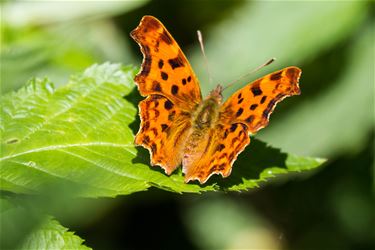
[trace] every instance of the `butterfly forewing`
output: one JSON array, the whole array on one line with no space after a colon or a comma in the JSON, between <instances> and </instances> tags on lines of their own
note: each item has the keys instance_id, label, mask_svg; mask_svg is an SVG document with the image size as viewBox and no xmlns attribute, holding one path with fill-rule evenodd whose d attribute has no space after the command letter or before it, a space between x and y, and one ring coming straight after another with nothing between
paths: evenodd
<instances>
[{"instance_id":1,"label":"butterfly forewing","mask_svg":"<svg viewBox=\"0 0 375 250\"><path fill-rule=\"evenodd\" d=\"M270 115L273 111L277 103L284 99L286 97L300 94L298 82L301 72L300 68L294 67L288 67L265 76L255 81L234 93L222 106L220 112L220 119L221 123L226 124L243 123L248 127L248 131L253 134L268 124Z\"/></svg>"},{"instance_id":2,"label":"butterfly forewing","mask_svg":"<svg viewBox=\"0 0 375 250\"><path fill-rule=\"evenodd\" d=\"M184 110L191 110L195 105L200 103L201 99L200 87L197 79L190 65L182 51L174 39L160 21L151 16L144 16L136 29L131 32L132 38L140 45L144 58L141 70L137 75L135 80L138 85L141 95L145 96L155 94L162 95Z\"/></svg>"}]
</instances>

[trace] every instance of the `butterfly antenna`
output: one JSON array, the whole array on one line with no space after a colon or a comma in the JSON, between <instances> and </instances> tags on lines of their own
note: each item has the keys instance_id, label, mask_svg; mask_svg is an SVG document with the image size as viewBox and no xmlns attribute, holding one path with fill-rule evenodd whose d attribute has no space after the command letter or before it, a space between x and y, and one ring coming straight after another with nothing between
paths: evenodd
<instances>
[{"instance_id":1,"label":"butterfly antenna","mask_svg":"<svg viewBox=\"0 0 375 250\"><path fill-rule=\"evenodd\" d=\"M201 51L203 55L207 71L208 72L209 82L212 83L213 79L212 81L211 73L209 67L208 61L205 53L204 47L203 38L202 34L200 30L197 30L197 34L199 43L200 45Z\"/></svg>"},{"instance_id":2,"label":"butterfly antenna","mask_svg":"<svg viewBox=\"0 0 375 250\"><path fill-rule=\"evenodd\" d=\"M253 73L259 70L264 67L269 65L275 61L276 59L277 58L272 58L270 59L264 63L247 73L243 75L237 79L233 81L226 85L227 86L222 89L224 90L228 88L237 82L247 77Z\"/></svg>"}]
</instances>

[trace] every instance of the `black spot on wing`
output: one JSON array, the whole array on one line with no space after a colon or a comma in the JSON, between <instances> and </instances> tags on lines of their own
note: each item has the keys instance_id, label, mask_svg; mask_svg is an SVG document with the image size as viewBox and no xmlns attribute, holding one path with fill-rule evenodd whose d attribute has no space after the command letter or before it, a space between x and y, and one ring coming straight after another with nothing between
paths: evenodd
<instances>
[{"instance_id":1,"label":"black spot on wing","mask_svg":"<svg viewBox=\"0 0 375 250\"><path fill-rule=\"evenodd\" d=\"M173 108L173 104L170 100L166 100L164 104L164 108L167 110L169 110Z\"/></svg>"},{"instance_id":2,"label":"black spot on wing","mask_svg":"<svg viewBox=\"0 0 375 250\"><path fill-rule=\"evenodd\" d=\"M173 43L173 40L169 34L164 30L162 34L161 32L160 38L161 40L170 45L171 44Z\"/></svg>"},{"instance_id":3,"label":"black spot on wing","mask_svg":"<svg viewBox=\"0 0 375 250\"><path fill-rule=\"evenodd\" d=\"M224 144L220 144L216 147L216 151L222 151L225 147L225 145Z\"/></svg>"},{"instance_id":4,"label":"black spot on wing","mask_svg":"<svg viewBox=\"0 0 375 250\"><path fill-rule=\"evenodd\" d=\"M172 68L173 69L180 67L183 67L184 66L184 62L183 58L181 54L179 54L176 58L170 59L169 58L168 62Z\"/></svg>"},{"instance_id":5,"label":"black spot on wing","mask_svg":"<svg viewBox=\"0 0 375 250\"><path fill-rule=\"evenodd\" d=\"M162 71L161 73L161 77L163 80L167 80L168 78L168 74Z\"/></svg>"},{"instance_id":6,"label":"black spot on wing","mask_svg":"<svg viewBox=\"0 0 375 250\"><path fill-rule=\"evenodd\" d=\"M221 171L225 169L226 165L227 164L223 163L218 166L218 170L220 170Z\"/></svg>"},{"instance_id":7,"label":"black spot on wing","mask_svg":"<svg viewBox=\"0 0 375 250\"><path fill-rule=\"evenodd\" d=\"M286 73L287 77L294 80L295 79L297 78L299 71L298 69L294 68L289 68Z\"/></svg>"},{"instance_id":8,"label":"black spot on wing","mask_svg":"<svg viewBox=\"0 0 375 250\"><path fill-rule=\"evenodd\" d=\"M144 124L143 128L146 130L148 130L150 126L150 122L148 121L147 120Z\"/></svg>"},{"instance_id":9,"label":"black spot on wing","mask_svg":"<svg viewBox=\"0 0 375 250\"><path fill-rule=\"evenodd\" d=\"M236 114L236 117L239 117L243 112L243 108L239 108Z\"/></svg>"},{"instance_id":10,"label":"black spot on wing","mask_svg":"<svg viewBox=\"0 0 375 250\"><path fill-rule=\"evenodd\" d=\"M157 136L158 134L157 130L158 129L154 128L149 129L153 132L154 136Z\"/></svg>"},{"instance_id":11,"label":"black spot on wing","mask_svg":"<svg viewBox=\"0 0 375 250\"><path fill-rule=\"evenodd\" d=\"M177 85L172 85L171 89L171 93L174 95L176 95L177 94L179 89Z\"/></svg>"},{"instance_id":12,"label":"black spot on wing","mask_svg":"<svg viewBox=\"0 0 375 250\"><path fill-rule=\"evenodd\" d=\"M153 81L152 89L155 91L159 91L160 92L162 90L159 82L157 81Z\"/></svg>"},{"instance_id":13,"label":"black spot on wing","mask_svg":"<svg viewBox=\"0 0 375 250\"><path fill-rule=\"evenodd\" d=\"M140 74L140 75L144 76L148 76L149 72L150 73L152 61L150 50L149 46L145 45L143 47L143 51L145 56L144 61L142 66L142 70Z\"/></svg>"},{"instance_id":14,"label":"black spot on wing","mask_svg":"<svg viewBox=\"0 0 375 250\"><path fill-rule=\"evenodd\" d=\"M226 139L228 135L228 130L226 129L224 133L224 139Z\"/></svg>"},{"instance_id":15,"label":"black spot on wing","mask_svg":"<svg viewBox=\"0 0 375 250\"><path fill-rule=\"evenodd\" d=\"M159 70L160 69L162 69L164 64L163 60L161 58L158 63Z\"/></svg>"},{"instance_id":16,"label":"black spot on wing","mask_svg":"<svg viewBox=\"0 0 375 250\"><path fill-rule=\"evenodd\" d=\"M251 123L254 119L254 115L251 115L245 120L247 123Z\"/></svg>"},{"instance_id":17,"label":"black spot on wing","mask_svg":"<svg viewBox=\"0 0 375 250\"><path fill-rule=\"evenodd\" d=\"M253 104L250 106L250 110L255 110L258 106L258 104Z\"/></svg>"},{"instance_id":18,"label":"black spot on wing","mask_svg":"<svg viewBox=\"0 0 375 250\"><path fill-rule=\"evenodd\" d=\"M145 136L144 137L142 141L142 143L146 144L147 145L150 141L149 135L148 137L147 135Z\"/></svg>"},{"instance_id":19,"label":"black spot on wing","mask_svg":"<svg viewBox=\"0 0 375 250\"><path fill-rule=\"evenodd\" d=\"M260 89L260 85L258 81L257 83L255 83L251 86L251 90L254 96L257 96L262 94L262 90Z\"/></svg>"},{"instance_id":20,"label":"black spot on wing","mask_svg":"<svg viewBox=\"0 0 375 250\"><path fill-rule=\"evenodd\" d=\"M230 131L233 132L236 130L237 126L237 124L232 124L230 128Z\"/></svg>"},{"instance_id":21,"label":"black spot on wing","mask_svg":"<svg viewBox=\"0 0 375 250\"><path fill-rule=\"evenodd\" d=\"M154 118L155 118L159 117L160 113L159 111L155 109L154 112Z\"/></svg>"},{"instance_id":22,"label":"black spot on wing","mask_svg":"<svg viewBox=\"0 0 375 250\"><path fill-rule=\"evenodd\" d=\"M159 28L160 26L159 22L154 18L150 17L146 17L143 19L144 23L145 29L150 30L155 30Z\"/></svg>"},{"instance_id":23,"label":"black spot on wing","mask_svg":"<svg viewBox=\"0 0 375 250\"><path fill-rule=\"evenodd\" d=\"M280 72L275 73L270 76L270 80L275 81L280 79L282 75L282 71L278 71Z\"/></svg>"},{"instance_id":24,"label":"black spot on wing","mask_svg":"<svg viewBox=\"0 0 375 250\"><path fill-rule=\"evenodd\" d=\"M268 96L263 96L260 101L260 104L262 104L266 101L267 97Z\"/></svg>"},{"instance_id":25,"label":"black spot on wing","mask_svg":"<svg viewBox=\"0 0 375 250\"><path fill-rule=\"evenodd\" d=\"M168 125L166 124L161 124L162 132L164 132L168 127Z\"/></svg>"}]
</instances>

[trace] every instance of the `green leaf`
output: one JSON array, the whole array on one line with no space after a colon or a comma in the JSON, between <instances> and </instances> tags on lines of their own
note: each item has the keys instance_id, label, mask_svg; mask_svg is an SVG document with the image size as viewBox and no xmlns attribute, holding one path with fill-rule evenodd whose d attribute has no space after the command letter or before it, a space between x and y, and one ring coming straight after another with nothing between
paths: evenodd
<instances>
[{"instance_id":1,"label":"green leaf","mask_svg":"<svg viewBox=\"0 0 375 250\"><path fill-rule=\"evenodd\" d=\"M14 204L6 199L2 198L0 200L0 216L2 224L2 229L0 233L2 239L1 246L5 249L11 249L16 247L18 249L92 249L82 244L84 241L66 228L61 225L55 220L49 216L36 215L34 211L30 211L24 208Z\"/></svg>"},{"instance_id":2,"label":"green leaf","mask_svg":"<svg viewBox=\"0 0 375 250\"><path fill-rule=\"evenodd\" d=\"M80 71L93 64L98 61L109 60L127 62L133 61L131 57L126 55L130 55L129 45L129 41L120 36L120 33L113 23L103 20L99 20L86 23L69 23L58 25L43 29L43 28L34 29L29 27L13 27L5 25L4 32L6 37L10 37L1 48L0 58L2 65L0 72L2 76L1 81L1 92L4 93L20 88L31 76L38 77L43 77L48 76L54 83L57 86L61 85L67 81L67 76L74 72Z\"/></svg>"},{"instance_id":3,"label":"green leaf","mask_svg":"<svg viewBox=\"0 0 375 250\"><path fill-rule=\"evenodd\" d=\"M25 193L40 191L52 185L61 184L76 187L78 195L93 197L126 194L145 190L152 186L175 192L199 192L213 190L244 190L254 187L277 174L293 171L302 171L315 168L322 164L323 160L317 159L291 156L254 139L251 145L240 156L234 167L232 177L225 179L219 177L213 178L206 184L202 186L195 183L185 185L181 170L171 176L167 176L158 168L149 166L149 156L147 151L133 144L134 136L130 127L138 126L135 121L137 110L134 104L127 100L134 87L133 78L136 71L131 67L122 68L119 64L94 65L81 74L73 77L67 85L57 89L47 80L32 80L28 85L16 92L5 95L1 101L2 112L0 126L2 136L0 166L0 189Z\"/></svg>"},{"instance_id":4,"label":"green leaf","mask_svg":"<svg viewBox=\"0 0 375 250\"><path fill-rule=\"evenodd\" d=\"M7 1L2 5L3 11L2 26L3 36L0 37L1 43L0 58L2 67L0 69L1 79L0 90L4 93L20 88L31 76L42 77L48 76L58 86L67 81L67 76L74 72L80 71L97 62L108 60L129 63L134 62L130 48L130 41L127 36L124 37L118 26L109 18L114 16L132 11L147 2L143 0L137 1L118 1L100 2L85 1L73 2L49 1L45 2L31 1Z\"/></svg>"},{"instance_id":5,"label":"green leaf","mask_svg":"<svg viewBox=\"0 0 375 250\"><path fill-rule=\"evenodd\" d=\"M92 249L82 244L85 241L75 235L66 228L61 225L55 220L48 216L43 223L26 238L22 245L19 249L82 249Z\"/></svg>"}]
</instances>

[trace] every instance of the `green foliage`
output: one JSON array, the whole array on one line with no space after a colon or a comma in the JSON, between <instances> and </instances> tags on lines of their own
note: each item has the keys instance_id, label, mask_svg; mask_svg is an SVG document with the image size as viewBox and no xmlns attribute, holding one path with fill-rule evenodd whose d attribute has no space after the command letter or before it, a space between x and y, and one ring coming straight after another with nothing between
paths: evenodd
<instances>
[{"instance_id":1,"label":"green foliage","mask_svg":"<svg viewBox=\"0 0 375 250\"><path fill-rule=\"evenodd\" d=\"M67 249L92 249L88 247L83 245L82 246L83 240L77 236L73 233L68 231L68 229L60 225L57 221L53 219L48 217L40 226L39 228L34 231L27 237L25 241L20 248L21 249Z\"/></svg>"},{"instance_id":2,"label":"green foliage","mask_svg":"<svg viewBox=\"0 0 375 250\"><path fill-rule=\"evenodd\" d=\"M147 1L115 1L110 4L102 2L93 2L85 4L81 2L28 2L24 1L4 3L3 9L2 30L0 58L2 66L0 70L1 76L1 92L5 93L19 88L32 77L43 77L47 76L58 86L66 82L69 75L74 72L80 71L94 63L108 60L119 61L130 63L134 61L129 50L129 41L121 36L116 27L105 19L118 14L131 11L138 6L142 5ZM20 15L18 14L27 8L27 14Z\"/></svg>"},{"instance_id":3,"label":"green foliage","mask_svg":"<svg viewBox=\"0 0 375 250\"><path fill-rule=\"evenodd\" d=\"M78 185L79 195L93 197L127 194L145 190L152 186L176 192L199 192L211 190L227 190L240 191L255 187L260 183L278 174L313 169L322 164L323 160L289 155L256 140L251 145L240 157L234 167L233 175L226 180L218 178L203 186L195 184L184 184L181 172L168 177L156 168L149 168L149 155L142 149L136 149L133 143L134 137L130 126L135 122L136 110L135 105L126 100L134 86L133 79L135 71L132 67L121 68L120 64L94 65L81 74L73 77L67 85L57 89L46 79L42 80L35 79L19 91L8 94L2 98L2 116L0 126L2 135L1 180L1 188L8 191L19 192L31 192L40 190L51 184L64 182L68 185Z\"/></svg>"},{"instance_id":4,"label":"green foliage","mask_svg":"<svg viewBox=\"0 0 375 250\"><path fill-rule=\"evenodd\" d=\"M83 245L83 240L58 223L58 222L49 216L36 217L34 213L14 204L6 199L0 199L0 217L2 224L2 228L0 235L2 240L0 246L5 249L12 249L16 247L19 249L81 249L92 249ZM24 232L30 232L28 235Z\"/></svg>"}]
</instances>

